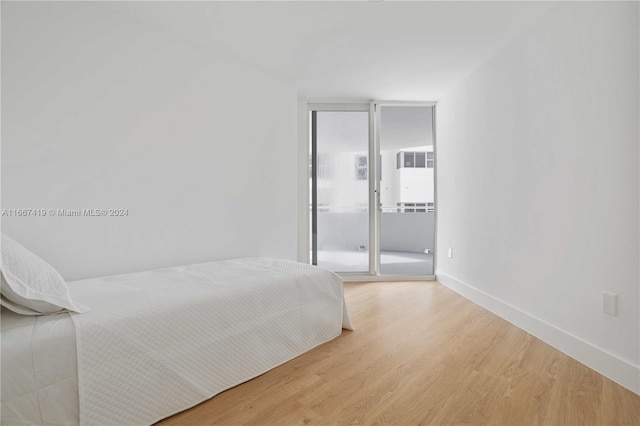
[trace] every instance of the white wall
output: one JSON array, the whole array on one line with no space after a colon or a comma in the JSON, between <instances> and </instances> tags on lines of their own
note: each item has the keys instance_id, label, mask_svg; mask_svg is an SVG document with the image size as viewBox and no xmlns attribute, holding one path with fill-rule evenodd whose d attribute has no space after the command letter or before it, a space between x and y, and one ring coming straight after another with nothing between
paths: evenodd
<instances>
[{"instance_id":1,"label":"white wall","mask_svg":"<svg viewBox=\"0 0 640 426\"><path fill-rule=\"evenodd\" d=\"M405 251L419 253L423 253L425 249L430 249L433 253L434 245L434 212L426 213L381 213L380 238L380 248L384 251ZM368 212L346 213L318 212L318 250L333 251L357 251L361 244L369 249L369 217Z\"/></svg>"},{"instance_id":2,"label":"white wall","mask_svg":"<svg viewBox=\"0 0 640 426\"><path fill-rule=\"evenodd\" d=\"M318 232L317 236L318 240L317 246L319 251L358 251L360 245L364 245L368 249L370 248L369 239L369 216L368 212L344 212L340 213L332 212L318 212Z\"/></svg>"},{"instance_id":3,"label":"white wall","mask_svg":"<svg viewBox=\"0 0 640 426\"><path fill-rule=\"evenodd\" d=\"M638 3L603 3L571 3L559 5L522 37L514 41L465 80L438 104L438 253L453 247L453 259L440 255L436 272L442 282L478 301L592 367L640 393L639 356L639 214ZM618 293L618 317L602 313L602 290Z\"/></svg>"},{"instance_id":4,"label":"white wall","mask_svg":"<svg viewBox=\"0 0 640 426\"><path fill-rule=\"evenodd\" d=\"M422 203L434 201L434 175L433 168L402 168L397 170L399 186L399 201L412 203L415 202Z\"/></svg>"},{"instance_id":5,"label":"white wall","mask_svg":"<svg viewBox=\"0 0 640 426\"><path fill-rule=\"evenodd\" d=\"M227 57L223 53L182 42L148 24L111 11L109 4L75 3L2 3L2 208L128 208L129 217L60 217L2 218L2 231L28 246L60 270L65 278L73 279L243 256L296 257L296 93L294 84Z\"/></svg>"},{"instance_id":6,"label":"white wall","mask_svg":"<svg viewBox=\"0 0 640 426\"><path fill-rule=\"evenodd\" d=\"M434 216L434 212L420 213L381 213L380 220L380 244L381 250L398 251L405 251L419 253L423 253L428 248L433 254L434 246L434 235L435 231Z\"/></svg>"},{"instance_id":7,"label":"white wall","mask_svg":"<svg viewBox=\"0 0 640 426\"><path fill-rule=\"evenodd\" d=\"M400 185L399 180L400 174L397 168L397 150L385 150L380 152L381 157L380 162L381 171L380 192L380 199L383 207L389 207L396 206L400 199Z\"/></svg>"}]
</instances>

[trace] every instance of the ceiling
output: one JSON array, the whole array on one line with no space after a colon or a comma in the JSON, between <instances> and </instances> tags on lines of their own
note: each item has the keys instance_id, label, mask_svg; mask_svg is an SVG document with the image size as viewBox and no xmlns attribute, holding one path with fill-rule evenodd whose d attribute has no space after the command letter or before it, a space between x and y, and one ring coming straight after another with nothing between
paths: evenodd
<instances>
[{"instance_id":1,"label":"ceiling","mask_svg":"<svg viewBox=\"0 0 640 426\"><path fill-rule=\"evenodd\" d=\"M169 31L177 37L211 50L212 54L226 54L265 71L296 82L300 95L304 97L340 97L406 100L439 100L448 90L535 22L555 5L547 2L304 2L111 2L105 6Z\"/></svg>"}]
</instances>

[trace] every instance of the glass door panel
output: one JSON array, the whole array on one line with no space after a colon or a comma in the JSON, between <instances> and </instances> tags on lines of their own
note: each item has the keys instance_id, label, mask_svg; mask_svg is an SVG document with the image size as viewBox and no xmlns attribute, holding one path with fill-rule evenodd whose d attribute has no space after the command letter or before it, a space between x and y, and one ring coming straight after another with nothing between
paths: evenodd
<instances>
[{"instance_id":1,"label":"glass door panel","mask_svg":"<svg viewBox=\"0 0 640 426\"><path fill-rule=\"evenodd\" d=\"M312 229L312 263L336 272L350 272L369 273L370 232L369 211L369 111L311 111L310 116L311 167L310 190L311 194L310 205Z\"/></svg>"},{"instance_id":2,"label":"glass door panel","mask_svg":"<svg viewBox=\"0 0 640 426\"><path fill-rule=\"evenodd\" d=\"M384 106L379 106L379 148L381 157L379 179L380 202L379 227L380 273L385 274L420 275L434 273L433 264L435 219L434 176L433 107L423 106Z\"/></svg>"}]
</instances>

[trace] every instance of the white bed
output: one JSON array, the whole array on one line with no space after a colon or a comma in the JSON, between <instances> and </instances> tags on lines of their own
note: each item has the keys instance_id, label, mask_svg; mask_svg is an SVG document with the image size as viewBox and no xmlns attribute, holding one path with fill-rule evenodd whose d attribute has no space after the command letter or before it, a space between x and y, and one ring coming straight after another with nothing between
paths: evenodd
<instances>
[{"instance_id":1,"label":"white bed","mask_svg":"<svg viewBox=\"0 0 640 426\"><path fill-rule=\"evenodd\" d=\"M257 376L339 335L342 328L352 329L343 297L342 281L338 276L321 268L289 261L259 258L206 263L67 283L73 299L91 309L84 314L66 313L44 316L23 316L2 309L2 425L35 424L130 425L149 424L195 405L227 389Z\"/></svg>"},{"instance_id":2,"label":"white bed","mask_svg":"<svg viewBox=\"0 0 640 426\"><path fill-rule=\"evenodd\" d=\"M0 424L5 425L55 425L78 424L78 393L75 328L69 314L65 313L43 316L29 316L17 314L2 307L1 394L2 398L1 417Z\"/></svg>"}]
</instances>

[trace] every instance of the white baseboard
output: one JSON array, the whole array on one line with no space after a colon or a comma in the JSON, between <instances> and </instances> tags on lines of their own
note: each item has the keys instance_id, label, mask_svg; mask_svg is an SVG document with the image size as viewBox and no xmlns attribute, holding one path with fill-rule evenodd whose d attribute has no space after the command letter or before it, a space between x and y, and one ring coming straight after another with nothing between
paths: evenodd
<instances>
[{"instance_id":1,"label":"white baseboard","mask_svg":"<svg viewBox=\"0 0 640 426\"><path fill-rule=\"evenodd\" d=\"M441 273L437 273L436 280L445 286L538 338L571 357L637 394L640 394L640 366L632 364L604 350L523 311L451 276Z\"/></svg>"}]
</instances>

